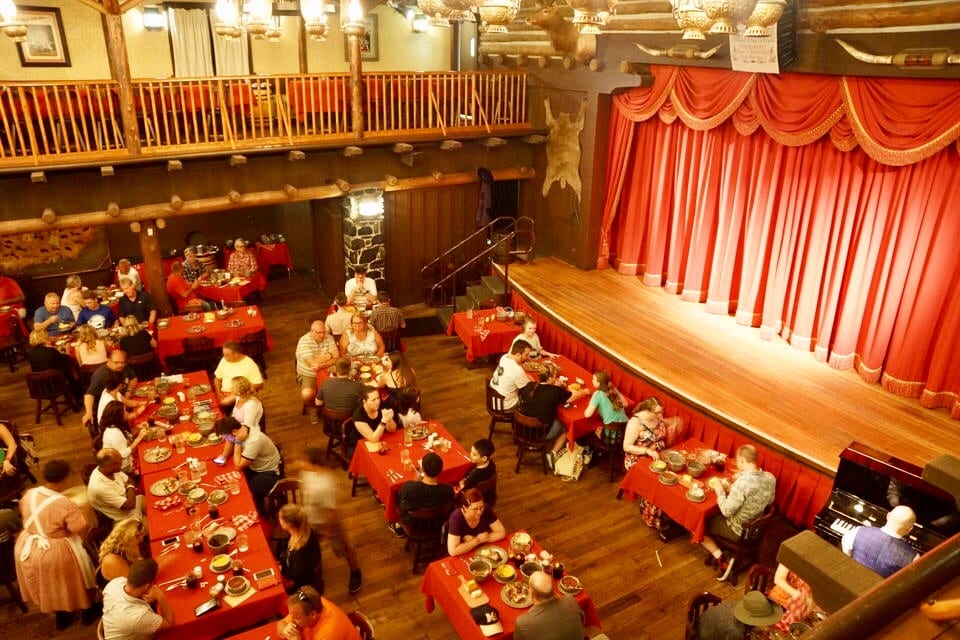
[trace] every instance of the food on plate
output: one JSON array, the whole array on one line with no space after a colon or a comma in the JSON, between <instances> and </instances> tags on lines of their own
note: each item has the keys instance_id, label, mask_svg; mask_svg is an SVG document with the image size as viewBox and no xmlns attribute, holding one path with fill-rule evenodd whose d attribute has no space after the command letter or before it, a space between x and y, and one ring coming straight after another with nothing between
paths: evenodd
<instances>
[{"instance_id":1,"label":"food on plate","mask_svg":"<svg viewBox=\"0 0 960 640\"><path fill-rule=\"evenodd\" d=\"M508 564L504 564L497 568L495 572L497 577L502 580L510 580L516 576L516 571L512 565Z\"/></svg>"},{"instance_id":2,"label":"food on plate","mask_svg":"<svg viewBox=\"0 0 960 640\"><path fill-rule=\"evenodd\" d=\"M207 436L207 438L208 442L212 443L216 443L220 441L220 437L217 433L213 432Z\"/></svg>"},{"instance_id":3,"label":"food on plate","mask_svg":"<svg viewBox=\"0 0 960 640\"><path fill-rule=\"evenodd\" d=\"M476 580L471 579L465 583L465 588L468 592L472 592L478 588L478 584Z\"/></svg>"},{"instance_id":4,"label":"food on plate","mask_svg":"<svg viewBox=\"0 0 960 640\"><path fill-rule=\"evenodd\" d=\"M579 383L574 382L569 385L568 386L568 390L572 391L576 391L582 389L582 385Z\"/></svg>"},{"instance_id":5,"label":"food on plate","mask_svg":"<svg viewBox=\"0 0 960 640\"><path fill-rule=\"evenodd\" d=\"M222 554L215 556L211 563L211 569L216 572L220 572L225 571L232 566L232 560L229 555Z\"/></svg>"},{"instance_id":6,"label":"food on plate","mask_svg":"<svg viewBox=\"0 0 960 640\"><path fill-rule=\"evenodd\" d=\"M227 591L234 592L239 592L244 591L247 585L247 581L245 577L241 576L236 576L231 578L227 581L226 586Z\"/></svg>"},{"instance_id":7,"label":"food on plate","mask_svg":"<svg viewBox=\"0 0 960 640\"><path fill-rule=\"evenodd\" d=\"M504 586L503 593L504 598L509 604L518 605L522 604L528 601L530 594L528 583L523 582L513 582Z\"/></svg>"},{"instance_id":8,"label":"food on plate","mask_svg":"<svg viewBox=\"0 0 960 640\"><path fill-rule=\"evenodd\" d=\"M166 496L171 494L178 489L178 482L176 478L168 478L161 480L154 483L151 488L151 492L155 495L160 496Z\"/></svg>"},{"instance_id":9,"label":"food on plate","mask_svg":"<svg viewBox=\"0 0 960 640\"><path fill-rule=\"evenodd\" d=\"M199 443L203 440L203 436L198 433L191 433L188 437L189 442L194 444Z\"/></svg>"},{"instance_id":10,"label":"food on plate","mask_svg":"<svg viewBox=\"0 0 960 640\"><path fill-rule=\"evenodd\" d=\"M559 583L559 587L562 592L574 594L580 591L582 587L578 578L569 575L562 578Z\"/></svg>"},{"instance_id":11,"label":"food on plate","mask_svg":"<svg viewBox=\"0 0 960 640\"><path fill-rule=\"evenodd\" d=\"M371 371L371 367L366 365L364 365L360 367L360 371L363 372L367 372Z\"/></svg>"},{"instance_id":12,"label":"food on plate","mask_svg":"<svg viewBox=\"0 0 960 640\"><path fill-rule=\"evenodd\" d=\"M651 468L655 471L662 471L666 470L667 466L666 462L662 460L657 460L652 463Z\"/></svg>"},{"instance_id":13,"label":"food on plate","mask_svg":"<svg viewBox=\"0 0 960 640\"><path fill-rule=\"evenodd\" d=\"M168 397L163 399L163 404L168 406L173 405L174 405L176 401L173 397Z\"/></svg>"}]
</instances>

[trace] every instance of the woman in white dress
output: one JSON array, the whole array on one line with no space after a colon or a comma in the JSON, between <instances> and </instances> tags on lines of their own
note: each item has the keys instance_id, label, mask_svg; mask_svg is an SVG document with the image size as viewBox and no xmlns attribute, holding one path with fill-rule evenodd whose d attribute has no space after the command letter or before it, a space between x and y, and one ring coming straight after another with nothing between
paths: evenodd
<instances>
[{"instance_id":1,"label":"woman in white dress","mask_svg":"<svg viewBox=\"0 0 960 640\"><path fill-rule=\"evenodd\" d=\"M102 437L102 446L96 449L111 448L117 450L122 457L121 470L128 475L139 472L136 468L136 459L134 455L137 447L147 434L149 429L139 429L138 433L134 436L125 417L125 408L122 402L112 400L106 407L98 423L101 429Z\"/></svg>"},{"instance_id":2,"label":"woman in white dress","mask_svg":"<svg viewBox=\"0 0 960 640\"><path fill-rule=\"evenodd\" d=\"M385 351L384 344L380 335L375 329L369 326L366 317L361 314L355 314L351 320L351 327L341 336L340 352L351 358L356 358L366 356L382 356Z\"/></svg>"}]
</instances>

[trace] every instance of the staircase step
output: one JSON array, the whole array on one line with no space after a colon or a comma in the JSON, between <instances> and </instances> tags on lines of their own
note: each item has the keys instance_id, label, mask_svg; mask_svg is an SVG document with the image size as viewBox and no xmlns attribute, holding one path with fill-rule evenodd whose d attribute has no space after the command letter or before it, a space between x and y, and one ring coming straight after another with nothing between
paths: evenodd
<instances>
[{"instance_id":1,"label":"staircase step","mask_svg":"<svg viewBox=\"0 0 960 640\"><path fill-rule=\"evenodd\" d=\"M456 296L454 303L454 311L458 312L460 311L464 311L470 308L475 308L476 304L471 300L469 296L465 295Z\"/></svg>"},{"instance_id":2,"label":"staircase step","mask_svg":"<svg viewBox=\"0 0 960 640\"><path fill-rule=\"evenodd\" d=\"M479 285L481 286L475 286L467 287L467 295L474 308L482 308L485 302L492 300L496 301L497 299L495 295L485 286Z\"/></svg>"},{"instance_id":3,"label":"staircase step","mask_svg":"<svg viewBox=\"0 0 960 640\"><path fill-rule=\"evenodd\" d=\"M437 308L436 318L438 322L442 327L442 331L445 332L455 310L453 307L446 306Z\"/></svg>"},{"instance_id":4,"label":"staircase step","mask_svg":"<svg viewBox=\"0 0 960 640\"><path fill-rule=\"evenodd\" d=\"M501 299L505 291L503 279L496 275L486 275L481 277L481 283L490 291L491 295L495 299Z\"/></svg>"}]
</instances>

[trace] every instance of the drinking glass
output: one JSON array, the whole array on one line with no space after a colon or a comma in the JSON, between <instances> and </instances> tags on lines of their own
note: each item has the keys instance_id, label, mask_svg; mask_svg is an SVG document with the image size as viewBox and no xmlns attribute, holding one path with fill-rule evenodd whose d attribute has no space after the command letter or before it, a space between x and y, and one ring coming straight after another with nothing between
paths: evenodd
<instances>
[{"instance_id":1,"label":"drinking glass","mask_svg":"<svg viewBox=\"0 0 960 640\"><path fill-rule=\"evenodd\" d=\"M402 449L400 453L400 460L403 466L404 474L410 471L412 466L411 461L410 451L406 449Z\"/></svg>"},{"instance_id":2,"label":"drinking glass","mask_svg":"<svg viewBox=\"0 0 960 640\"><path fill-rule=\"evenodd\" d=\"M242 552L247 552L249 549L249 537L245 534L239 534L236 538L237 551Z\"/></svg>"},{"instance_id":3,"label":"drinking glass","mask_svg":"<svg viewBox=\"0 0 960 640\"><path fill-rule=\"evenodd\" d=\"M182 438L177 438L175 445L177 454L185 454L185 444Z\"/></svg>"},{"instance_id":4,"label":"drinking glass","mask_svg":"<svg viewBox=\"0 0 960 640\"><path fill-rule=\"evenodd\" d=\"M201 477L205 476L207 473L207 464L205 460L200 460L196 463Z\"/></svg>"},{"instance_id":5,"label":"drinking glass","mask_svg":"<svg viewBox=\"0 0 960 640\"><path fill-rule=\"evenodd\" d=\"M412 447L413 442L412 431L412 427L407 427L403 429L403 441L405 447Z\"/></svg>"},{"instance_id":6,"label":"drinking glass","mask_svg":"<svg viewBox=\"0 0 960 640\"><path fill-rule=\"evenodd\" d=\"M198 483L202 480L202 476L199 465L191 466L191 480Z\"/></svg>"},{"instance_id":7,"label":"drinking glass","mask_svg":"<svg viewBox=\"0 0 960 640\"><path fill-rule=\"evenodd\" d=\"M183 469L178 469L176 473L177 473L177 477L179 484L185 482L189 480L189 472Z\"/></svg>"}]
</instances>

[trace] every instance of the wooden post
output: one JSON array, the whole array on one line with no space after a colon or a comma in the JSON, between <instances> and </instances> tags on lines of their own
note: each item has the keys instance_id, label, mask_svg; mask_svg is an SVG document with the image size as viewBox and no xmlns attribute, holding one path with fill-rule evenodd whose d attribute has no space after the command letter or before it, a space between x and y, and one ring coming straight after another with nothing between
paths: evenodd
<instances>
[{"instance_id":1,"label":"wooden post","mask_svg":"<svg viewBox=\"0 0 960 640\"><path fill-rule=\"evenodd\" d=\"M121 9L119 0L102 0L105 12L102 18L107 48L107 53L112 79L118 83L119 91L119 108L126 148L133 155L139 155L141 151L136 113L134 107L135 100L131 80L125 40L122 23Z\"/></svg>"},{"instance_id":2,"label":"wooden post","mask_svg":"<svg viewBox=\"0 0 960 640\"><path fill-rule=\"evenodd\" d=\"M362 93L362 76L361 37L365 31L362 24L348 22L341 27L348 40L348 44L350 59L350 71L351 113L352 131L357 138L362 138L364 131ZM341 3L343 7L347 3Z\"/></svg>"},{"instance_id":3,"label":"wooden post","mask_svg":"<svg viewBox=\"0 0 960 640\"><path fill-rule=\"evenodd\" d=\"M150 286L150 294L155 304L159 316L168 316L172 314L172 308L166 292L162 258L157 228L153 220L140 222L139 239L146 272L146 279Z\"/></svg>"}]
</instances>

